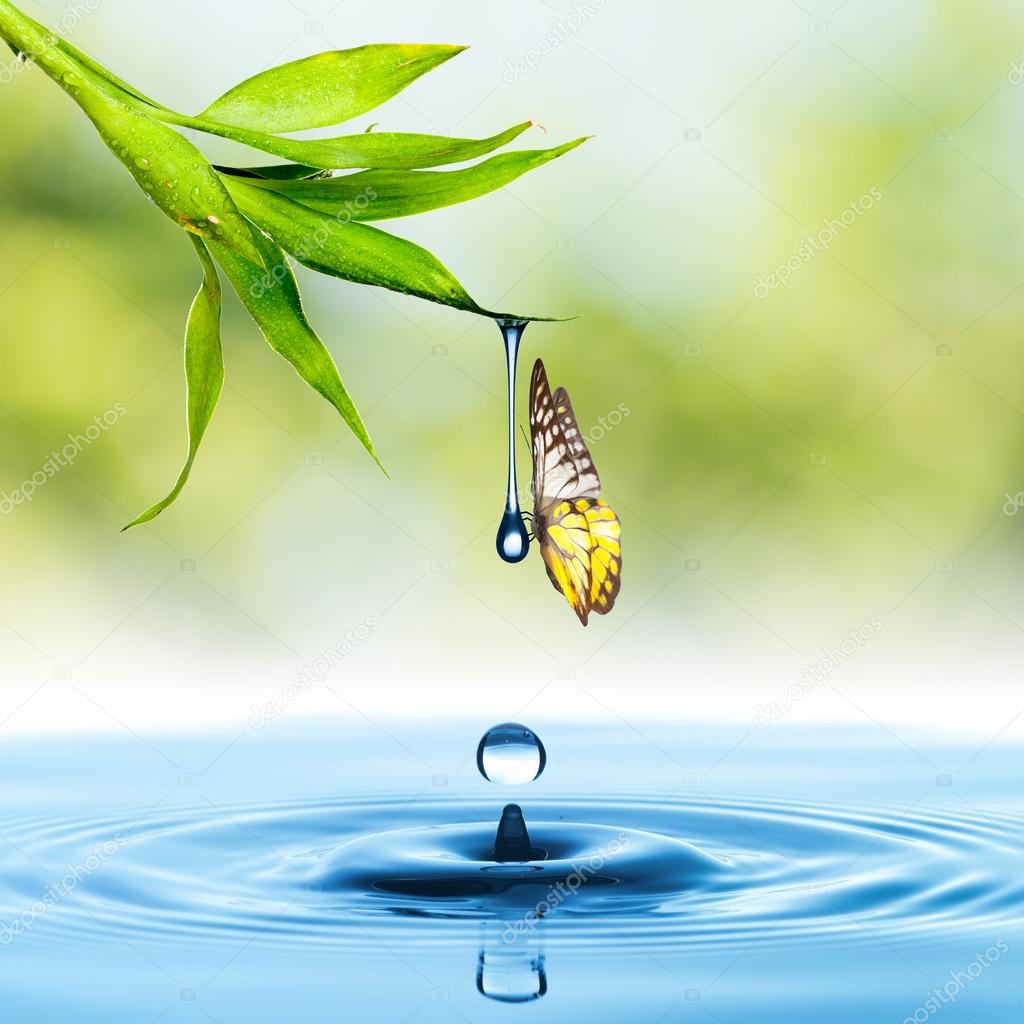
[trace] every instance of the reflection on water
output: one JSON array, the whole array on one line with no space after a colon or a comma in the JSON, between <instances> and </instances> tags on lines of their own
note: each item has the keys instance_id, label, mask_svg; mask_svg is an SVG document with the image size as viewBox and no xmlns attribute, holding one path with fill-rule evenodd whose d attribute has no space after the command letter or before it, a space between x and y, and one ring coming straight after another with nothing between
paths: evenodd
<instances>
[{"instance_id":1,"label":"reflection on water","mask_svg":"<svg viewBox=\"0 0 1024 1024\"><path fill-rule=\"evenodd\" d=\"M541 948L539 934L523 936L516 933L513 920L498 928L484 928L485 938L479 954L476 978L477 990L487 998L506 1003L531 1002L546 995L548 987L544 953ZM491 941L486 940L490 933Z\"/></svg>"},{"instance_id":2,"label":"reflection on water","mask_svg":"<svg viewBox=\"0 0 1024 1024\"><path fill-rule=\"evenodd\" d=\"M1011 781L1020 755L997 744L974 757L967 772L936 775L933 765L964 765L976 750L928 748L928 761L879 752L876 736L781 733L743 740L723 729L684 736L645 728L654 743L620 732L543 728L558 758L503 813L499 792L464 758L481 725L395 733L400 744L383 749L380 734L350 726L232 737L170 738L155 743L168 762L136 739L10 744L0 750L0 772L26 783L3 796L0 854L0 942L12 1019L67 1019L70 1004L85 1024L150 1020L191 992L213 1020L323 1020L341 1001L364 1019L449 1021L452 1008L475 1021L493 1002L532 1002L537 1020L679 1019L693 1001L722 1020L857 1022L911 1017L928 993L988 949L1004 949L957 999L974 1024L1004 1021L1015 998L1010 962L1024 915L1024 814ZM665 754L714 771L677 771ZM46 981L56 974L73 980L58 992ZM403 761L396 754L404 743L417 753ZM298 1017L290 993L304 994Z\"/></svg>"}]
</instances>

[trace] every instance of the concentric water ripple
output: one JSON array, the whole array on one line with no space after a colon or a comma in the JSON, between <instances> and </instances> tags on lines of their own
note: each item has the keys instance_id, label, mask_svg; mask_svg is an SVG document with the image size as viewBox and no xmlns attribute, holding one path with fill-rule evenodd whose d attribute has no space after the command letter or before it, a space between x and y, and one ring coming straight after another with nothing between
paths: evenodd
<instances>
[{"instance_id":1,"label":"concentric water ripple","mask_svg":"<svg viewBox=\"0 0 1024 1024\"><path fill-rule=\"evenodd\" d=\"M396 945L463 943L483 928L538 931L565 949L631 951L636 947L785 942L852 941L878 935L922 935L950 927L978 929L1024 917L1024 822L1018 815L964 816L918 808L911 812L707 798L665 801L649 797L603 800L566 797L525 802L531 837L549 856L531 865L497 865L488 856L500 807L478 801L372 799L281 804L114 816L98 820L24 820L4 826L9 845L0 849L0 925L8 929L45 920L47 941L82 942L111 929L136 941L217 942L246 936L258 941L280 937L326 949L372 949L375 939Z\"/></svg>"}]
</instances>

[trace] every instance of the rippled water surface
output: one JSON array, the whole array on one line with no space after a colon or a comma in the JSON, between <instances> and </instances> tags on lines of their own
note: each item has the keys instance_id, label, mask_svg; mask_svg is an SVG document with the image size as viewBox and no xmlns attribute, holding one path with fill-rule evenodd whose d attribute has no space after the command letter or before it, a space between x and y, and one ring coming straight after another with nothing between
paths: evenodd
<instances>
[{"instance_id":1,"label":"rippled water surface","mask_svg":"<svg viewBox=\"0 0 1024 1024\"><path fill-rule=\"evenodd\" d=\"M95 1021L462 1020L530 1019L772 1021L958 1019L981 1022L1019 1019L1024 915L1024 809L1020 751L1007 745L900 742L879 732L713 729L540 728L549 752L545 775L528 786L492 786L478 775L475 754L482 723L438 727L277 724L235 735L19 740L2 749L5 789L0 847L0 963L10 1019ZM504 803L522 805L534 854L526 863L494 859L495 828Z\"/></svg>"}]
</instances>

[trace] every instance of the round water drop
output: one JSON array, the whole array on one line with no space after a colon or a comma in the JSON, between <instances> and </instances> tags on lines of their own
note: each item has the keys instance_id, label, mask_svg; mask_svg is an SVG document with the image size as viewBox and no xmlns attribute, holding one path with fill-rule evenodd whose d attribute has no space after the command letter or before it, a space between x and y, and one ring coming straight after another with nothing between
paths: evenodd
<instances>
[{"instance_id":1,"label":"round water drop","mask_svg":"<svg viewBox=\"0 0 1024 1024\"><path fill-rule=\"evenodd\" d=\"M477 766L484 778L495 783L505 785L517 785L533 781L542 774L546 763L546 751L538 736L531 730L519 723L504 723L493 727L481 738L477 752Z\"/></svg>"}]
</instances>

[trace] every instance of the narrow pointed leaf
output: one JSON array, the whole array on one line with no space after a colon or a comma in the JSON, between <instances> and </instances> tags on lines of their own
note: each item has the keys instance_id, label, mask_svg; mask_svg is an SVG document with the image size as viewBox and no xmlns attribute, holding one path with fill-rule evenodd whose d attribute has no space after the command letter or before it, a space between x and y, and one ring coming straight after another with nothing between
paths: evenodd
<instances>
[{"instance_id":1,"label":"narrow pointed leaf","mask_svg":"<svg viewBox=\"0 0 1024 1024\"><path fill-rule=\"evenodd\" d=\"M281 180L245 179L304 205L334 216L361 221L377 221L414 215L468 201L504 187L522 175L568 153L586 140L579 139L552 149L501 154L466 169L446 172L418 171L367 171L335 177L307 177L300 180Z\"/></svg>"},{"instance_id":2,"label":"narrow pointed leaf","mask_svg":"<svg viewBox=\"0 0 1024 1024\"><path fill-rule=\"evenodd\" d=\"M243 82L218 99L199 116L226 125L277 134L336 125L374 109L400 92L422 75L462 52L464 47L445 45L374 44L351 49L323 53L270 69Z\"/></svg>"},{"instance_id":3,"label":"narrow pointed leaf","mask_svg":"<svg viewBox=\"0 0 1024 1024\"><path fill-rule=\"evenodd\" d=\"M220 282L216 267L205 245L197 238L191 238L203 268L203 282L189 313L185 339L185 366L187 389L188 451L186 461L174 487L166 497L127 525L126 530L153 520L176 500L187 482L201 444L214 412L223 387L224 371L220 328L222 301Z\"/></svg>"},{"instance_id":4,"label":"narrow pointed leaf","mask_svg":"<svg viewBox=\"0 0 1024 1024\"><path fill-rule=\"evenodd\" d=\"M209 247L255 322L272 348L288 361L305 382L333 405L372 457L381 465L368 432L341 378L332 356L322 341L309 325L302 306L299 290L286 255L275 243L253 229L254 242L259 246L264 266L255 265L229 246L218 242L211 243Z\"/></svg>"},{"instance_id":5,"label":"narrow pointed leaf","mask_svg":"<svg viewBox=\"0 0 1024 1024\"><path fill-rule=\"evenodd\" d=\"M416 244L365 224L333 217L301 205L273 192L239 179L226 179L237 204L251 220L301 263L317 271L361 284L372 285L415 296L455 308L495 318L537 319L485 310L474 301L455 277L435 256Z\"/></svg>"},{"instance_id":6,"label":"narrow pointed leaf","mask_svg":"<svg viewBox=\"0 0 1024 1024\"><path fill-rule=\"evenodd\" d=\"M165 121L229 139L294 163L322 169L417 169L464 162L489 154L513 141L531 126L533 122L524 122L492 137L481 139L454 138L412 133L390 133L378 132L316 140L296 140L229 126L200 118L171 118L161 113Z\"/></svg>"},{"instance_id":7,"label":"narrow pointed leaf","mask_svg":"<svg viewBox=\"0 0 1024 1024\"><path fill-rule=\"evenodd\" d=\"M412 133L365 132L358 135L312 140L282 138L264 131L230 125L203 116L189 117L155 103L84 54L67 44L63 54L92 85L105 88L108 94L130 109L164 123L222 137L291 162L300 167L257 168L261 176L276 178L295 174L301 177L326 169L417 169L466 162L489 154L513 141L535 123L528 120L494 136L481 139L458 138Z\"/></svg>"}]
</instances>

